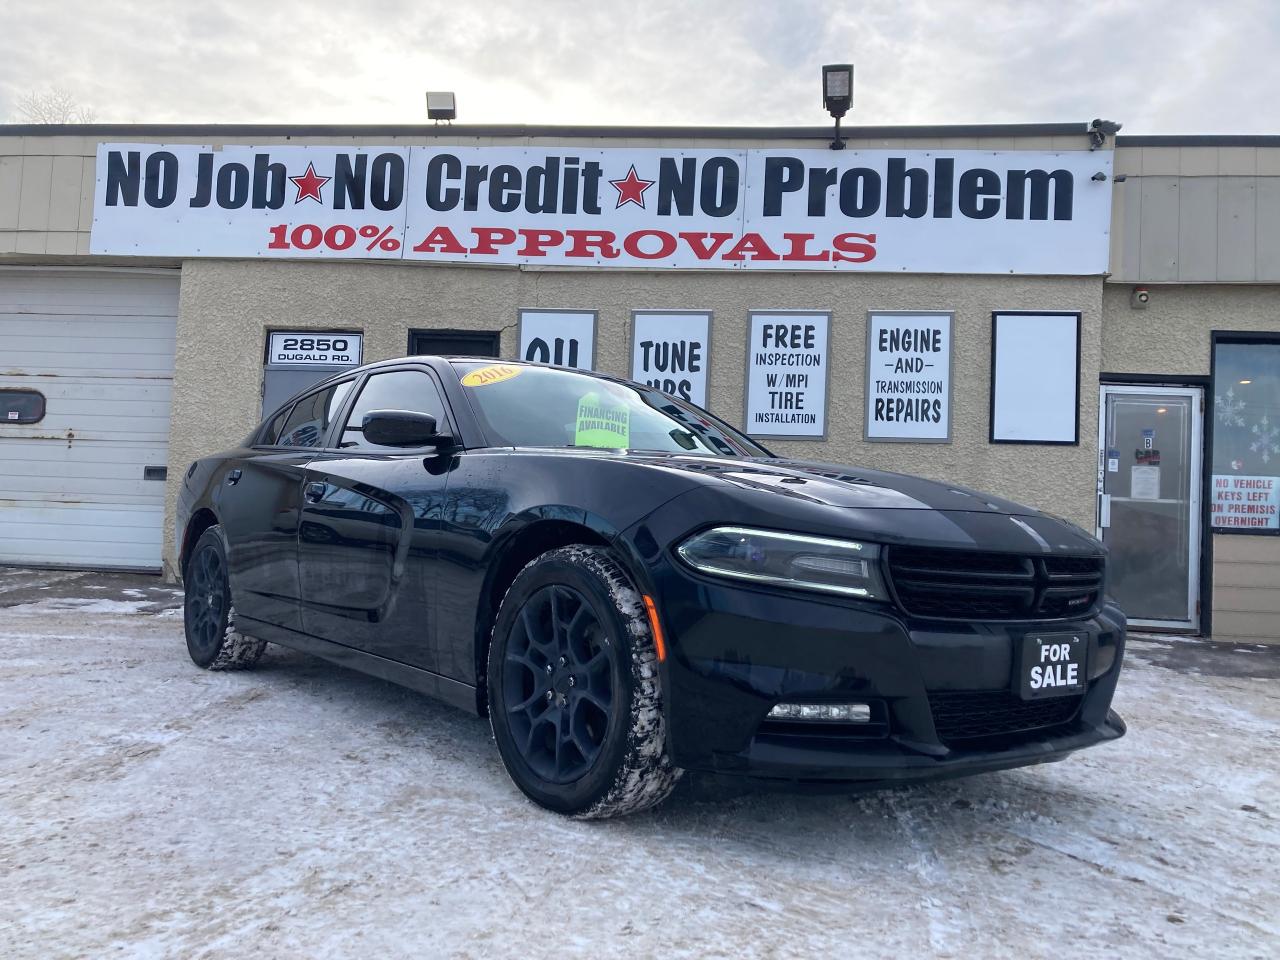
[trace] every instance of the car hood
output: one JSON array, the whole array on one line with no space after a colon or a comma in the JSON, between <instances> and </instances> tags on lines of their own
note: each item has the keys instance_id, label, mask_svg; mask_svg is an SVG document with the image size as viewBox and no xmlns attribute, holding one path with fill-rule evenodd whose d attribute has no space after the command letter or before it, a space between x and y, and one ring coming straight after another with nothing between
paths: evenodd
<instances>
[{"instance_id":1,"label":"car hood","mask_svg":"<svg viewBox=\"0 0 1280 960\"><path fill-rule=\"evenodd\" d=\"M686 472L704 478L718 480L745 489L770 492L810 503L843 508L955 511L999 514L1009 516L1042 516L1041 512L1015 502L955 485L936 482L912 476L827 463L786 458L754 459L731 459L629 452L628 459L666 470Z\"/></svg>"}]
</instances>

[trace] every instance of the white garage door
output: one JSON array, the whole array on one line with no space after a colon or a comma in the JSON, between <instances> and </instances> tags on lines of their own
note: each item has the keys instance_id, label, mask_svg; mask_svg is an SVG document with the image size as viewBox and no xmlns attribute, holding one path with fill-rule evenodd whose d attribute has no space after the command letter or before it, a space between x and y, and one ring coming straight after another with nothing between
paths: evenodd
<instances>
[{"instance_id":1,"label":"white garage door","mask_svg":"<svg viewBox=\"0 0 1280 960\"><path fill-rule=\"evenodd\" d=\"M179 286L177 274L136 271L91 272L0 269L0 400L19 396L5 391L36 391L45 398L45 414L39 422L18 424L0 416L0 563L43 564L127 569L160 569L165 482L154 478L166 464Z\"/></svg>"}]
</instances>

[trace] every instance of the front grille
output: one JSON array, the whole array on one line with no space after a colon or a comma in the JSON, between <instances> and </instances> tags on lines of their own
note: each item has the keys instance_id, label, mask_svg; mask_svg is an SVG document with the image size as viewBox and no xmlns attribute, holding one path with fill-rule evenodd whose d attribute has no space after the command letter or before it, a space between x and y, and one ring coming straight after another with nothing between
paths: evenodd
<instances>
[{"instance_id":1,"label":"front grille","mask_svg":"<svg viewBox=\"0 0 1280 960\"><path fill-rule=\"evenodd\" d=\"M1104 561L1102 557L1046 556L1028 557L1019 555L893 546L888 551L889 576L899 605L910 615L924 618L956 620L1044 620L1078 618L1089 615L1098 604L1103 587Z\"/></svg>"},{"instance_id":2,"label":"front grille","mask_svg":"<svg viewBox=\"0 0 1280 960\"><path fill-rule=\"evenodd\" d=\"M1069 723L1075 716L1083 699L1081 695L1025 701L1006 691L938 692L928 694L937 735L944 742L950 742L1025 734L1034 731L1043 731Z\"/></svg>"}]
</instances>

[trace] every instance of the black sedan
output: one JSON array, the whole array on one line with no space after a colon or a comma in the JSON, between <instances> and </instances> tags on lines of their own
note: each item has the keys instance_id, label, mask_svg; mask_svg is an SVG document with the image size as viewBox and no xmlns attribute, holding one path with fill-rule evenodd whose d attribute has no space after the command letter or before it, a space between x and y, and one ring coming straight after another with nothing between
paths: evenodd
<instances>
[{"instance_id":1,"label":"black sedan","mask_svg":"<svg viewBox=\"0 0 1280 960\"><path fill-rule=\"evenodd\" d=\"M412 687L490 719L499 751L515 783L533 800L560 813L599 817L638 811L664 798L684 768L797 783L853 783L957 776L1061 759L1077 749L1124 735L1124 723L1110 708L1122 657L1126 621L1105 595L1105 555L1099 542L1063 520L972 490L868 469L780 458L698 408L630 381L534 364L417 357L372 364L322 383L285 404L233 450L194 462L184 478L177 514L188 651L202 668L245 667L273 641Z\"/></svg>"}]
</instances>

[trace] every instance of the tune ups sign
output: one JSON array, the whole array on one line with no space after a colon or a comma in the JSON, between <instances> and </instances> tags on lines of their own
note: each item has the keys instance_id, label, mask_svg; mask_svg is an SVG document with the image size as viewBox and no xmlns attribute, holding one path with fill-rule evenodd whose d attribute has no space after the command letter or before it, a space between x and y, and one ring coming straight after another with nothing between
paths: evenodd
<instances>
[{"instance_id":1,"label":"tune ups sign","mask_svg":"<svg viewBox=\"0 0 1280 960\"><path fill-rule=\"evenodd\" d=\"M564 266L1088 275L1106 270L1111 197L1109 152L1059 152L599 149L421 146L222 146L103 143L98 147L92 253L166 257L388 259Z\"/></svg>"}]
</instances>

